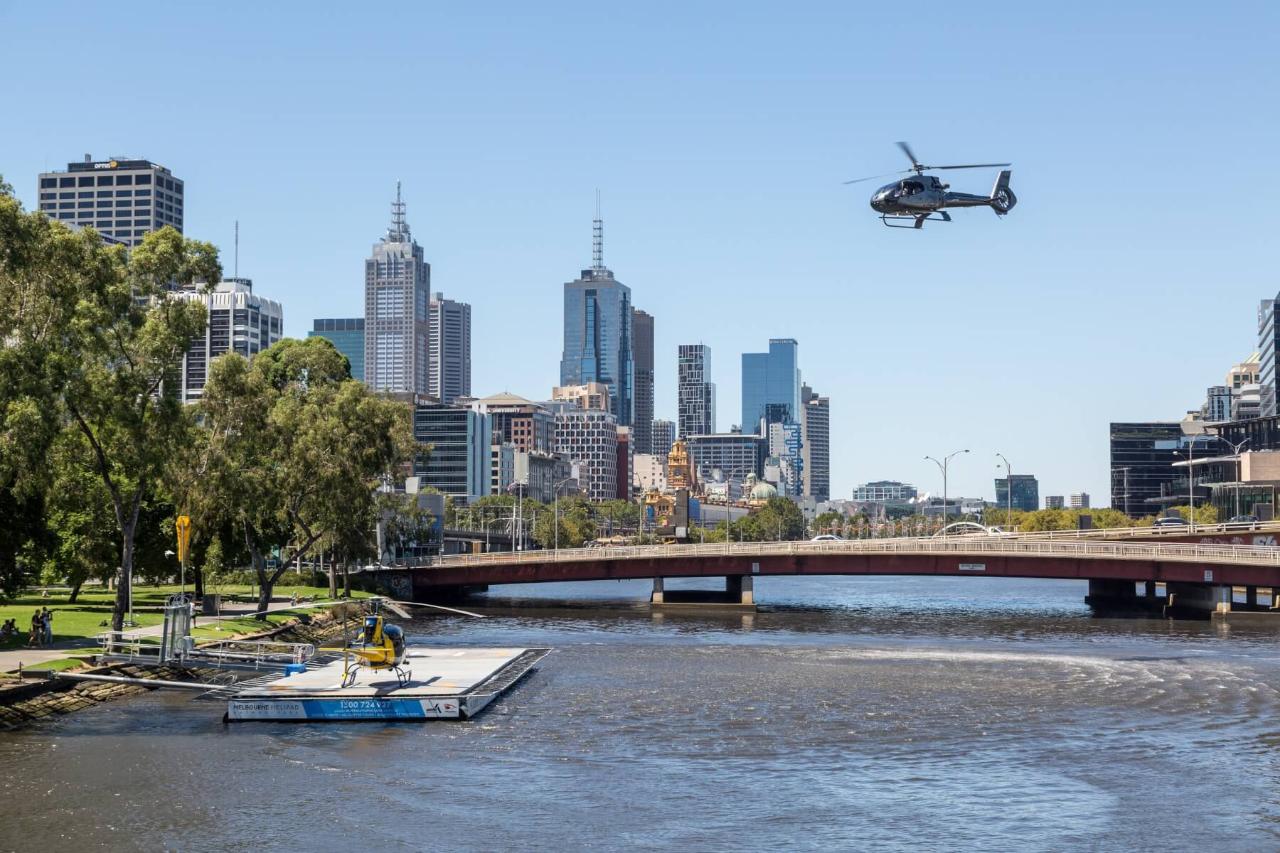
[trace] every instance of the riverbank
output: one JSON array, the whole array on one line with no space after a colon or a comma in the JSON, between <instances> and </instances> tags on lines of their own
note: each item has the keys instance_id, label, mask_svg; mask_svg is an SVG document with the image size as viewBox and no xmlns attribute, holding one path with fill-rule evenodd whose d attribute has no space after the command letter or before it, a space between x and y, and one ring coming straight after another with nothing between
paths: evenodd
<instances>
[{"instance_id":1,"label":"riverbank","mask_svg":"<svg viewBox=\"0 0 1280 853\"><path fill-rule=\"evenodd\" d=\"M13 730L47 718L65 715L104 703L147 692L150 688L140 685L81 681L53 678L36 680L17 678L0 684L0 730ZM339 609L351 606L343 603L315 614L291 614L289 620L264 630L232 632L222 635L218 639L263 640L317 644L335 639L343 632ZM113 664L83 669L86 673L123 676L145 680L200 682L208 682L221 673L217 670L142 666L131 664Z\"/></svg>"}]
</instances>

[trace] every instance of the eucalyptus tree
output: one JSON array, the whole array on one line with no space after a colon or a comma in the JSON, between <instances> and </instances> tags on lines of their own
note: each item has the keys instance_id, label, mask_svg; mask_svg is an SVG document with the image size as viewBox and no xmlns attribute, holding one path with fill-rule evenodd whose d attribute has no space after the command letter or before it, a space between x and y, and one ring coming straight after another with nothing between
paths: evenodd
<instances>
[{"instance_id":1,"label":"eucalyptus tree","mask_svg":"<svg viewBox=\"0 0 1280 853\"><path fill-rule=\"evenodd\" d=\"M267 610L277 580L319 543L362 541L374 525L376 487L401 472L415 452L409 406L372 393L364 384L351 379L347 360L324 338L300 341L287 339L256 355L252 363L233 353L214 360L199 408L201 425L207 431L208 465L194 486L199 502L228 518L241 533L260 587L259 610ZM268 568L267 555L275 551L280 557L274 568Z\"/></svg>"}]
</instances>

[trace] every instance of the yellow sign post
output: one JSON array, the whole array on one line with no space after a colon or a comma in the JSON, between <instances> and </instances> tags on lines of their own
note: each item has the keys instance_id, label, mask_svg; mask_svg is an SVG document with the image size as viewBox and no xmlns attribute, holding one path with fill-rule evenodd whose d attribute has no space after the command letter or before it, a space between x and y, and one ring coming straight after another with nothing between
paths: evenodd
<instances>
[{"instance_id":1,"label":"yellow sign post","mask_svg":"<svg viewBox=\"0 0 1280 853\"><path fill-rule=\"evenodd\" d=\"M185 571L187 563L191 528L190 518L186 515L179 515L176 520L177 542L177 554L180 564L180 591L185 594Z\"/></svg>"}]
</instances>

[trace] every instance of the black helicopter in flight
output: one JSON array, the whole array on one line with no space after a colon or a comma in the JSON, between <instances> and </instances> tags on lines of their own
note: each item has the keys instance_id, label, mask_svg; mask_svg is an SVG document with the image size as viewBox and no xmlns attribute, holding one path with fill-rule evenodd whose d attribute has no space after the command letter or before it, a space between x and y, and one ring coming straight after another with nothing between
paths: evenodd
<instances>
[{"instance_id":1,"label":"black helicopter in flight","mask_svg":"<svg viewBox=\"0 0 1280 853\"><path fill-rule=\"evenodd\" d=\"M1017 200L1009 186L1011 170L1002 168L989 196L948 191L950 186L938 178L923 173L930 170L946 170L1008 167L1009 163L926 166L921 164L907 143L897 142L912 164L912 168L899 172L867 177L844 182L852 184L892 175L913 174L881 187L872 195L870 206L880 214L883 223L890 227L922 229L925 220L952 221L945 208L990 206L997 215L1003 216L1013 208ZM897 223L903 221L913 221L910 225Z\"/></svg>"}]
</instances>

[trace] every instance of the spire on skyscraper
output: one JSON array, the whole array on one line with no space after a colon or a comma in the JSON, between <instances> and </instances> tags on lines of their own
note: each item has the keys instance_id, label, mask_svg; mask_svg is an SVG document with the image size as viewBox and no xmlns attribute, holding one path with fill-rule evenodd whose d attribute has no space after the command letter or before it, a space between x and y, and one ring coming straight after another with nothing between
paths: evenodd
<instances>
[{"instance_id":1,"label":"spire on skyscraper","mask_svg":"<svg viewBox=\"0 0 1280 853\"><path fill-rule=\"evenodd\" d=\"M392 220L386 238L387 242L411 242L410 230L405 218L405 205L401 198L401 184L398 179L395 200L392 204Z\"/></svg>"},{"instance_id":2,"label":"spire on skyscraper","mask_svg":"<svg viewBox=\"0 0 1280 853\"><path fill-rule=\"evenodd\" d=\"M601 198L599 189L596 189L596 200L595 217L593 221L593 262L592 269L597 271L605 269L603 263L603 227L601 215Z\"/></svg>"}]
</instances>

